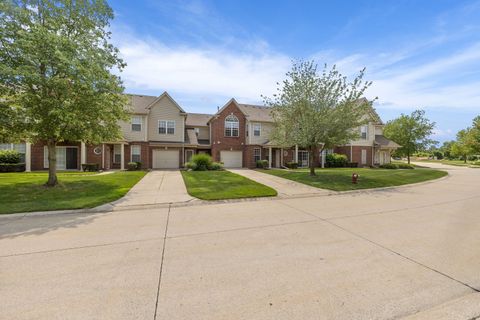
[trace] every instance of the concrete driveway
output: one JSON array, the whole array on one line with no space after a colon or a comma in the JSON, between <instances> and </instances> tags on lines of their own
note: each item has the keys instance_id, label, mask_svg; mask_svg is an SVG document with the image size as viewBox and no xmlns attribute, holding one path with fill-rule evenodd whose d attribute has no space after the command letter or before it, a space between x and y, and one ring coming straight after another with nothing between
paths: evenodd
<instances>
[{"instance_id":1,"label":"concrete driveway","mask_svg":"<svg viewBox=\"0 0 480 320\"><path fill-rule=\"evenodd\" d=\"M414 319L477 319L480 315L480 182L480 169L449 167L450 177L433 183L395 189L317 197L267 199L230 203L130 210L109 213L0 217L0 295L2 303L0 318L8 319L396 319L407 317Z\"/></svg>"},{"instance_id":2,"label":"concrete driveway","mask_svg":"<svg viewBox=\"0 0 480 320\"><path fill-rule=\"evenodd\" d=\"M324 195L333 194L334 192L328 190L322 189L317 188L293 181L257 171L248 169L228 169L232 172L241 175L250 179L271 187L277 191L279 197L289 197L315 195Z\"/></svg>"},{"instance_id":3,"label":"concrete driveway","mask_svg":"<svg viewBox=\"0 0 480 320\"><path fill-rule=\"evenodd\" d=\"M183 179L179 170L155 170L147 173L144 178L129 191L126 196L113 203L115 207L123 208L124 207L160 204L164 204L190 201L194 199L187 192Z\"/></svg>"}]
</instances>

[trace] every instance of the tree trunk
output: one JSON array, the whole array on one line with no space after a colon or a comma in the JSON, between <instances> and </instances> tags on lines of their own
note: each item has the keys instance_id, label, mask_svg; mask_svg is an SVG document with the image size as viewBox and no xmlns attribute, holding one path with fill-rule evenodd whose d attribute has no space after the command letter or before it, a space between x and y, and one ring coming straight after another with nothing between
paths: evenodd
<instances>
[{"instance_id":1,"label":"tree trunk","mask_svg":"<svg viewBox=\"0 0 480 320\"><path fill-rule=\"evenodd\" d=\"M467 161L467 156L465 153L464 158L464 162L466 165Z\"/></svg>"},{"instance_id":2,"label":"tree trunk","mask_svg":"<svg viewBox=\"0 0 480 320\"><path fill-rule=\"evenodd\" d=\"M49 171L48 180L45 186L50 187L54 187L58 182L56 172L56 141L52 139L48 139L47 141L48 155Z\"/></svg>"},{"instance_id":3,"label":"tree trunk","mask_svg":"<svg viewBox=\"0 0 480 320\"><path fill-rule=\"evenodd\" d=\"M314 152L315 148L310 148L309 153L309 160L310 176L314 176L316 175L315 170L314 161L315 157L314 156Z\"/></svg>"}]
</instances>

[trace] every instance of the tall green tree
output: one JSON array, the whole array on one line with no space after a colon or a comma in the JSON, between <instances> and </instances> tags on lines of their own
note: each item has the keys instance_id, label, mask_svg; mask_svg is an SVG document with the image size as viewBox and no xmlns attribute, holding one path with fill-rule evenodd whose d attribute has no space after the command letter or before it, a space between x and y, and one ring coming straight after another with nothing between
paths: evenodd
<instances>
[{"instance_id":1,"label":"tall green tree","mask_svg":"<svg viewBox=\"0 0 480 320\"><path fill-rule=\"evenodd\" d=\"M365 91L372 83L364 81L364 69L350 82L338 72L335 66L329 70L326 65L320 74L314 61L298 61L293 63L292 69L286 75L286 79L278 87L278 93L271 98L264 97L265 104L272 107L272 114L274 121L274 126L270 138L278 144L288 147L296 145L309 151L309 157L310 175L315 175L315 169L314 162L316 154L326 148L332 148L336 145L344 144L353 139L357 138L360 130L355 130L367 121L367 115L371 107L371 103L365 99L361 99Z\"/></svg>"},{"instance_id":2,"label":"tall green tree","mask_svg":"<svg viewBox=\"0 0 480 320\"><path fill-rule=\"evenodd\" d=\"M9 123L3 135L20 136L33 142L45 140L48 147L49 176L46 186L53 186L57 184L56 168L56 145L63 141L82 141L90 143L120 139L118 120L127 118L121 79L111 72L124 69L125 64L119 56L118 49L110 44L109 22L113 17L113 12L105 0L5 0L0 2L0 95L2 99L0 115L0 123ZM13 118L6 120L6 116L13 116Z\"/></svg>"},{"instance_id":3,"label":"tall green tree","mask_svg":"<svg viewBox=\"0 0 480 320\"><path fill-rule=\"evenodd\" d=\"M384 135L388 138L396 142L401 145L401 148L397 149L396 154L407 157L409 164L410 162L410 158L412 154L418 151L425 150L431 145L437 144L437 142L429 138L432 134L435 127L435 123L426 118L425 111L421 110L417 110L408 115L403 114L398 118L387 122L384 128Z\"/></svg>"},{"instance_id":4,"label":"tall green tree","mask_svg":"<svg viewBox=\"0 0 480 320\"><path fill-rule=\"evenodd\" d=\"M469 156L474 154L478 151L477 142L475 138L475 130L469 127L469 128L461 130L457 133L457 139L453 144L451 148L451 154L455 157L462 158L466 164Z\"/></svg>"}]
</instances>

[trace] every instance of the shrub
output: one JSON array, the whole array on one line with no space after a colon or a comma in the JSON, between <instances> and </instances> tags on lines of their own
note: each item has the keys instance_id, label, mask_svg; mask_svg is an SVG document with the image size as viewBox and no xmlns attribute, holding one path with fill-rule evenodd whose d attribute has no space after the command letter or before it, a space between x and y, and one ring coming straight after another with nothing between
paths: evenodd
<instances>
[{"instance_id":1,"label":"shrub","mask_svg":"<svg viewBox=\"0 0 480 320\"><path fill-rule=\"evenodd\" d=\"M414 169L415 167L413 165L405 163L401 163L397 165L399 169Z\"/></svg>"},{"instance_id":2,"label":"shrub","mask_svg":"<svg viewBox=\"0 0 480 320\"><path fill-rule=\"evenodd\" d=\"M348 161L348 160L347 156L342 154L332 153L333 154L328 154L326 157L326 163L327 167L344 167L347 165Z\"/></svg>"},{"instance_id":3,"label":"shrub","mask_svg":"<svg viewBox=\"0 0 480 320\"><path fill-rule=\"evenodd\" d=\"M186 169L195 171L197 167L195 163L191 161L186 163L185 162L185 167Z\"/></svg>"},{"instance_id":4,"label":"shrub","mask_svg":"<svg viewBox=\"0 0 480 320\"><path fill-rule=\"evenodd\" d=\"M389 163L385 164L378 166L383 169L397 169L400 167L397 164Z\"/></svg>"},{"instance_id":5,"label":"shrub","mask_svg":"<svg viewBox=\"0 0 480 320\"><path fill-rule=\"evenodd\" d=\"M16 164L20 163L20 154L18 151L14 150L0 150L0 163L5 164Z\"/></svg>"},{"instance_id":6,"label":"shrub","mask_svg":"<svg viewBox=\"0 0 480 320\"><path fill-rule=\"evenodd\" d=\"M134 171L138 169L139 167L138 168L138 163L136 162L128 162L127 166L127 170L130 171Z\"/></svg>"},{"instance_id":7,"label":"shrub","mask_svg":"<svg viewBox=\"0 0 480 320\"><path fill-rule=\"evenodd\" d=\"M288 162L286 163L286 167L290 169L297 169L298 167L298 163L291 161L293 162Z\"/></svg>"},{"instance_id":8,"label":"shrub","mask_svg":"<svg viewBox=\"0 0 480 320\"><path fill-rule=\"evenodd\" d=\"M209 170L208 169L209 167L212 163L212 159L210 155L203 153L202 154L198 154L193 156L191 160L191 162L195 163L196 167L194 170L201 171Z\"/></svg>"},{"instance_id":9,"label":"shrub","mask_svg":"<svg viewBox=\"0 0 480 320\"><path fill-rule=\"evenodd\" d=\"M25 163L0 163L0 172L20 172L25 171Z\"/></svg>"},{"instance_id":10,"label":"shrub","mask_svg":"<svg viewBox=\"0 0 480 320\"><path fill-rule=\"evenodd\" d=\"M437 160L442 160L444 157L443 153L439 151L435 151L433 152L434 158L435 156Z\"/></svg>"},{"instance_id":11,"label":"shrub","mask_svg":"<svg viewBox=\"0 0 480 320\"><path fill-rule=\"evenodd\" d=\"M208 168L208 170L214 170L212 171L221 170L223 169L223 164L222 164L218 162L212 162Z\"/></svg>"},{"instance_id":12,"label":"shrub","mask_svg":"<svg viewBox=\"0 0 480 320\"><path fill-rule=\"evenodd\" d=\"M470 161L475 161L479 160L479 156L477 155L471 155L467 157L467 160Z\"/></svg>"},{"instance_id":13,"label":"shrub","mask_svg":"<svg viewBox=\"0 0 480 320\"><path fill-rule=\"evenodd\" d=\"M97 163L88 163L86 164L82 164L81 166L83 171L90 171L90 172L94 171L98 171L99 169L99 164Z\"/></svg>"},{"instance_id":14,"label":"shrub","mask_svg":"<svg viewBox=\"0 0 480 320\"><path fill-rule=\"evenodd\" d=\"M268 167L268 161L266 160L257 160L256 163L257 168L261 168L264 169Z\"/></svg>"},{"instance_id":15,"label":"shrub","mask_svg":"<svg viewBox=\"0 0 480 320\"><path fill-rule=\"evenodd\" d=\"M143 169L142 168L142 162L137 161L136 163L137 165L137 170Z\"/></svg>"}]
</instances>

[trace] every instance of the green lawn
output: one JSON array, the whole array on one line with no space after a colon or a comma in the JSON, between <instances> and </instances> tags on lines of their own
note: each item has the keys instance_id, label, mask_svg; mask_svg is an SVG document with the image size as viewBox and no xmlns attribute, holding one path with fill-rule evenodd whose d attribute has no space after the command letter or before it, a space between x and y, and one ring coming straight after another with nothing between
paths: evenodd
<instances>
[{"instance_id":1,"label":"green lawn","mask_svg":"<svg viewBox=\"0 0 480 320\"><path fill-rule=\"evenodd\" d=\"M125 172L118 172L102 175L80 172L64 172L58 173L59 185L53 188L47 188L42 185L47 181L47 172L22 173L0 173L0 214L19 212L44 211L51 210L70 209L89 208L113 201L118 199L127 193L131 187L137 183L146 173L142 171L129 171Z\"/></svg>"},{"instance_id":2,"label":"green lawn","mask_svg":"<svg viewBox=\"0 0 480 320\"><path fill-rule=\"evenodd\" d=\"M319 188L341 191L376 188L402 185L415 183L439 178L448 175L443 171L431 169L421 169L419 168L407 170L375 169L355 168L331 168L327 169L316 169L317 176L310 177L308 169L286 170L277 169L261 170L263 172L302 183ZM359 179L357 184L352 184L351 176L354 172L359 174Z\"/></svg>"},{"instance_id":3,"label":"green lawn","mask_svg":"<svg viewBox=\"0 0 480 320\"><path fill-rule=\"evenodd\" d=\"M182 171L182 175L189 194L194 197L205 200L212 200L231 199L255 197L264 197L277 195L277 192L273 189L244 177L228 171Z\"/></svg>"}]
</instances>

